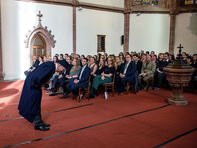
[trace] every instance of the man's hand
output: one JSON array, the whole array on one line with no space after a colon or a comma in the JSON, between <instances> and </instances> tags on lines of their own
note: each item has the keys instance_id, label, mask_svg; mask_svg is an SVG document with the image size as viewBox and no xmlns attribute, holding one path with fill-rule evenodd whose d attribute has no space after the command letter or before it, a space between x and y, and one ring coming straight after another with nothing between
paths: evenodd
<instances>
[{"instance_id":1,"label":"man's hand","mask_svg":"<svg viewBox=\"0 0 197 148\"><path fill-rule=\"evenodd\" d=\"M122 74L121 76L120 74L120 78L124 78L126 76Z\"/></svg>"},{"instance_id":2,"label":"man's hand","mask_svg":"<svg viewBox=\"0 0 197 148\"><path fill-rule=\"evenodd\" d=\"M74 82L74 84L77 84L78 82L79 81L75 79Z\"/></svg>"},{"instance_id":3,"label":"man's hand","mask_svg":"<svg viewBox=\"0 0 197 148\"><path fill-rule=\"evenodd\" d=\"M159 70L159 68L155 69L158 70Z\"/></svg>"},{"instance_id":4,"label":"man's hand","mask_svg":"<svg viewBox=\"0 0 197 148\"><path fill-rule=\"evenodd\" d=\"M28 69L28 72L32 70L30 69Z\"/></svg>"},{"instance_id":5,"label":"man's hand","mask_svg":"<svg viewBox=\"0 0 197 148\"><path fill-rule=\"evenodd\" d=\"M63 75L59 75L58 79L60 79L62 76Z\"/></svg>"},{"instance_id":6,"label":"man's hand","mask_svg":"<svg viewBox=\"0 0 197 148\"><path fill-rule=\"evenodd\" d=\"M148 73L145 73L141 76L145 77L147 74Z\"/></svg>"}]
</instances>

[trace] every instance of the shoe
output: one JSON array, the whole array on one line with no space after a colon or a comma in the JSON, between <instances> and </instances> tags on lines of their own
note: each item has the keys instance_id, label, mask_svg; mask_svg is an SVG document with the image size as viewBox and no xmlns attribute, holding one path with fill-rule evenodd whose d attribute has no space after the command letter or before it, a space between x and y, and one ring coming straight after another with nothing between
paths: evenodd
<instances>
[{"instance_id":1,"label":"shoe","mask_svg":"<svg viewBox=\"0 0 197 148\"><path fill-rule=\"evenodd\" d=\"M49 127L50 125L51 124L47 124L44 122L42 122L42 125L46 127Z\"/></svg>"},{"instance_id":2,"label":"shoe","mask_svg":"<svg viewBox=\"0 0 197 148\"><path fill-rule=\"evenodd\" d=\"M54 96L58 94L55 93L53 93L48 96Z\"/></svg>"},{"instance_id":3,"label":"shoe","mask_svg":"<svg viewBox=\"0 0 197 148\"><path fill-rule=\"evenodd\" d=\"M145 87L141 90L143 91L146 91L147 87Z\"/></svg>"},{"instance_id":4,"label":"shoe","mask_svg":"<svg viewBox=\"0 0 197 148\"><path fill-rule=\"evenodd\" d=\"M53 93L53 91L49 91L45 94L49 94Z\"/></svg>"},{"instance_id":5,"label":"shoe","mask_svg":"<svg viewBox=\"0 0 197 148\"><path fill-rule=\"evenodd\" d=\"M59 87L59 91L55 93L58 94L63 94L63 88L61 87Z\"/></svg>"},{"instance_id":6,"label":"shoe","mask_svg":"<svg viewBox=\"0 0 197 148\"><path fill-rule=\"evenodd\" d=\"M45 131L49 130L49 128L42 125L38 126L35 126L35 130L38 130Z\"/></svg>"},{"instance_id":7,"label":"shoe","mask_svg":"<svg viewBox=\"0 0 197 148\"><path fill-rule=\"evenodd\" d=\"M120 93L119 92L119 96L123 96L124 94L124 92Z\"/></svg>"},{"instance_id":8,"label":"shoe","mask_svg":"<svg viewBox=\"0 0 197 148\"><path fill-rule=\"evenodd\" d=\"M160 89L156 86L155 88L154 86L154 90L158 90Z\"/></svg>"},{"instance_id":9,"label":"shoe","mask_svg":"<svg viewBox=\"0 0 197 148\"><path fill-rule=\"evenodd\" d=\"M61 99L68 98L68 96L66 92L61 98L60 96Z\"/></svg>"},{"instance_id":10,"label":"shoe","mask_svg":"<svg viewBox=\"0 0 197 148\"><path fill-rule=\"evenodd\" d=\"M81 97L79 96L77 96L77 102L80 102L81 101Z\"/></svg>"}]
</instances>

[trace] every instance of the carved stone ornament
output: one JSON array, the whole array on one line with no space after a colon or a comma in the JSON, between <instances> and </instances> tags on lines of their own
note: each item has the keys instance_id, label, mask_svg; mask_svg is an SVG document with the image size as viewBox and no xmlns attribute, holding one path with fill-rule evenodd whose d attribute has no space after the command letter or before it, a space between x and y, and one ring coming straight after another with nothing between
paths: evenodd
<instances>
[{"instance_id":1,"label":"carved stone ornament","mask_svg":"<svg viewBox=\"0 0 197 148\"><path fill-rule=\"evenodd\" d=\"M72 0L72 5L78 7L79 5L79 1L77 0Z\"/></svg>"},{"instance_id":2,"label":"carved stone ornament","mask_svg":"<svg viewBox=\"0 0 197 148\"><path fill-rule=\"evenodd\" d=\"M128 14L132 13L132 9L130 8L125 8L124 13L126 14L130 13Z\"/></svg>"},{"instance_id":3,"label":"carved stone ornament","mask_svg":"<svg viewBox=\"0 0 197 148\"><path fill-rule=\"evenodd\" d=\"M33 30L29 30L28 32L30 33L26 34L26 40L24 41L26 49L27 48L28 48L30 40L31 39L36 35L40 34L41 35L48 41L49 45L49 46L54 48L55 46L56 41L54 39L54 35L51 34L51 30L48 31L47 26L43 27L41 23L41 17L43 17L43 16L40 12L40 10L38 15L37 15L39 18L38 22L39 20L39 22L36 28L36 26L33 26Z\"/></svg>"},{"instance_id":4,"label":"carved stone ornament","mask_svg":"<svg viewBox=\"0 0 197 148\"><path fill-rule=\"evenodd\" d=\"M174 9L170 10L170 15L178 15L179 13L179 9Z\"/></svg>"}]
</instances>

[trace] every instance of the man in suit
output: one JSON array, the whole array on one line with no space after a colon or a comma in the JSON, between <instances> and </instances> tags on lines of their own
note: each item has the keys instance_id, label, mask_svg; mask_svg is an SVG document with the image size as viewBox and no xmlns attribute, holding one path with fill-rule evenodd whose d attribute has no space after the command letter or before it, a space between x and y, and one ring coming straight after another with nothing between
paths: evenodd
<instances>
[{"instance_id":1,"label":"man in suit","mask_svg":"<svg viewBox=\"0 0 197 148\"><path fill-rule=\"evenodd\" d=\"M82 66L83 66L81 70L77 79L76 79L72 82L67 85L67 89L71 92L73 93L73 95L77 96L77 101L79 101L81 99L79 95L78 97L78 89L81 87L86 88L88 87L89 79L90 74L91 76L91 71L89 67L87 66L88 62L88 59L86 58L85 57L82 61Z\"/></svg>"},{"instance_id":2,"label":"man in suit","mask_svg":"<svg viewBox=\"0 0 197 148\"><path fill-rule=\"evenodd\" d=\"M33 57L34 61L32 66L27 70L24 72L25 76L27 76L31 73L32 69L36 68L37 66L38 68L39 62L39 61L36 56L35 54Z\"/></svg>"},{"instance_id":3,"label":"man in suit","mask_svg":"<svg viewBox=\"0 0 197 148\"><path fill-rule=\"evenodd\" d=\"M143 62L141 73L139 77L139 83L143 89L141 90L144 91L146 90L146 84L148 80L148 79L153 78L153 75L155 71L156 67L155 61L154 63L151 59L152 58L151 55L147 55L147 57L146 62ZM142 82L143 79L144 85Z\"/></svg>"},{"instance_id":4,"label":"man in suit","mask_svg":"<svg viewBox=\"0 0 197 148\"><path fill-rule=\"evenodd\" d=\"M170 54L166 53L164 54L164 58L162 62L157 65L156 70L154 76L155 81L156 79L156 86L154 88L155 90L159 90L160 87L162 82L163 78L165 78L166 74L165 75L165 71L163 71L164 66L165 67L170 63L172 62L169 60L169 55Z\"/></svg>"},{"instance_id":5,"label":"man in suit","mask_svg":"<svg viewBox=\"0 0 197 148\"><path fill-rule=\"evenodd\" d=\"M136 69L138 72L139 75L141 72L142 67L142 63L139 59L138 54L134 54L133 57L133 61L134 61L136 65Z\"/></svg>"},{"instance_id":6,"label":"man in suit","mask_svg":"<svg viewBox=\"0 0 197 148\"><path fill-rule=\"evenodd\" d=\"M120 90L119 96L125 95L124 94L124 93L127 81L128 82L134 82L135 80L136 65L134 61L131 61L131 55L129 54L127 55L126 56L126 61L122 66L120 71L120 75L121 85L119 92Z\"/></svg>"}]
</instances>

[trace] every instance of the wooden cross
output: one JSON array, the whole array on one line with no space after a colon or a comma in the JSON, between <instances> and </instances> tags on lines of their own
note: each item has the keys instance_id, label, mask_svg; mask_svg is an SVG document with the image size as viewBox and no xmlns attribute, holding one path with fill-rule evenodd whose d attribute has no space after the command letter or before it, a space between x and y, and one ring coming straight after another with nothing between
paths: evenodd
<instances>
[{"instance_id":1,"label":"wooden cross","mask_svg":"<svg viewBox=\"0 0 197 148\"><path fill-rule=\"evenodd\" d=\"M36 15L39 17L39 21L41 21L41 17L43 17L43 14L42 16L41 11L38 12L40 13Z\"/></svg>"},{"instance_id":2,"label":"wooden cross","mask_svg":"<svg viewBox=\"0 0 197 148\"><path fill-rule=\"evenodd\" d=\"M180 55L182 50L180 49L185 47L181 47L181 43L179 47L176 48L179 48L179 53Z\"/></svg>"}]
</instances>

